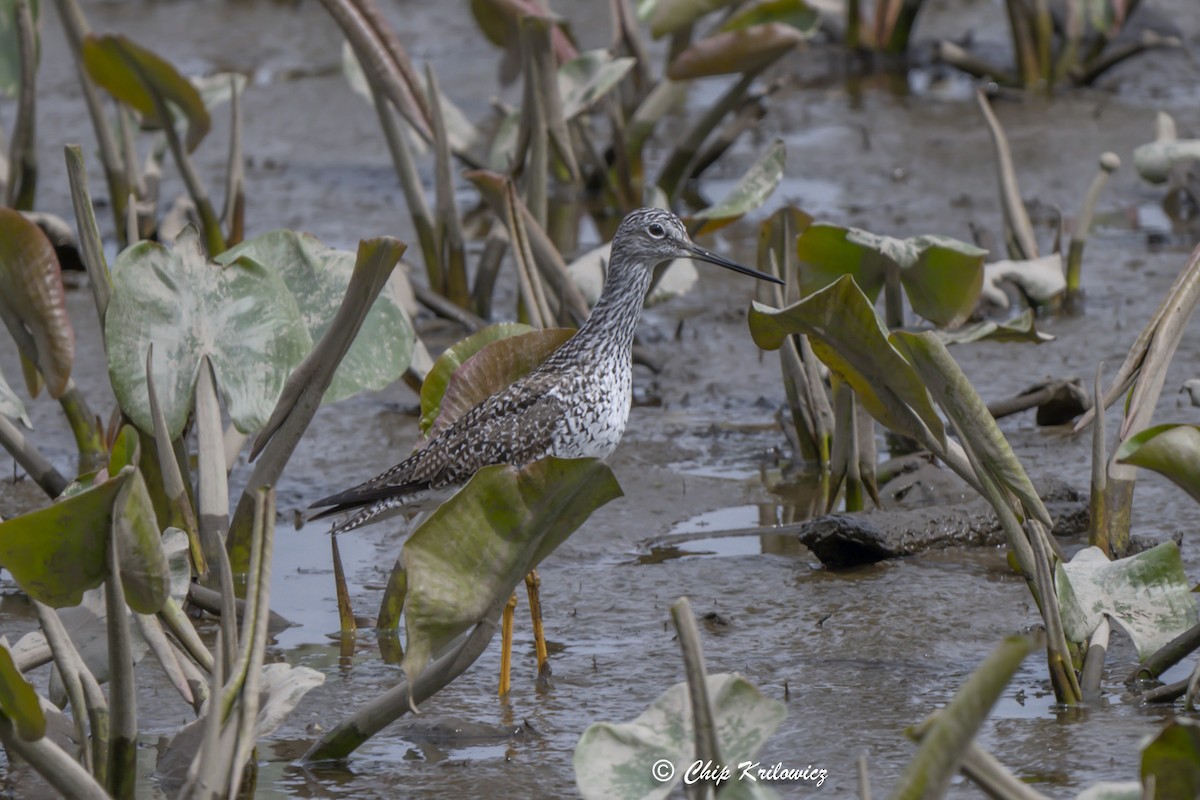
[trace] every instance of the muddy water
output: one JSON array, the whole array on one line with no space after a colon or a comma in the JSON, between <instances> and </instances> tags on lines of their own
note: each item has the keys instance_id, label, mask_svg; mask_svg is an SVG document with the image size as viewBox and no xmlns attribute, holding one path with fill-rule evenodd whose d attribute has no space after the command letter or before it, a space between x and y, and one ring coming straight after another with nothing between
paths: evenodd
<instances>
[{"instance_id":1,"label":"muddy water","mask_svg":"<svg viewBox=\"0 0 1200 800\"><path fill-rule=\"evenodd\" d=\"M496 699L497 648L423 709L427 715L523 729L517 737L446 740L409 729L388 728L341 768L307 771L291 764L316 732L397 679L368 638L349 656L326 636L337 628L327 538L318 524L291 532L292 511L330 490L373 474L409 451L414 434L414 396L400 385L321 410L279 488L280 525L272 605L299 625L280 634L272 655L328 674L263 752L260 796L473 796L552 797L575 795L571 753L582 729L593 720L629 721L683 675L666 608L687 594L698 614L715 614L702 630L709 670L740 672L788 706L788 717L761 753L763 762L829 770L824 787L784 786L783 796L851 796L857 757L866 756L876 792L890 788L914 751L901 731L944 704L1000 638L1038 622L1028 593L995 551L945 552L844 572L826 572L804 549L771 540L717 540L687 548L693 555L641 564L639 543L663 533L744 527L783 513L758 476L784 441L771 422L783 398L775 355L758 353L744 330L749 282L701 267L702 283L694 293L648 312L640 334L666 368L658 376L638 368L636 393L655 402L635 407L625 439L611 461L626 496L599 512L542 566L547 632L555 646L552 688L536 689L529 629L519 623L514 688L506 702ZM189 72L232 67L253 76L246 98L248 225L252 233L282 226L301 227L338 246L384 232L411 239L403 204L372 113L336 76L339 36L318 4L287 6L260 2L167 4L132 1L88 6L94 27L121 31L160 50ZM853 92L835 76L837 60L817 52L793 58L794 83L774 97L764 126L710 175L704 190L716 196L774 136L788 141L788 174L769 207L792 201L820 217L898 236L935 232L970 240L972 225L1001 234L992 149L963 81L931 71L913 76L916 95L898 96L866 83ZM1087 315L1041 322L1058 340L1040 347L979 345L954 352L987 400L1008 396L1045 377L1091 374L1102 359L1111 373L1182 265L1198 231L1167 219L1159 206L1162 190L1141 185L1127 166L1110 183L1085 263ZM1026 196L1075 214L1101 151L1114 150L1128 163L1132 148L1151 137L1155 110L1171 110L1183 131L1200 131L1200 95L1192 68L1177 54L1157 53L1113 72L1097 91L999 104ZM1055 709L1042 660L1029 658L980 734L980 743L1051 797L1069 797L1096 781L1137 777L1136 743L1166 715L1120 702L1121 682L1135 655L1119 635L1110 657L1106 701L1080 710ZM475 118L487 110L497 60L458 5L406 3L390 9L413 56L434 63L444 89ZM41 207L71 218L60 146L92 141L53 10L47 6L40 109ZM1040 430L1024 415L1002 425L1030 470L1087 485L1089 440ZM401 539L394 525L382 524L341 540L357 611L371 615ZM1185 558L1192 580L1200 574L1192 501L1154 476L1141 476L1134 525L1152 536L1185 530ZM1002 17L993 3L931 3L928 34L958 36L973 28L982 47L1003 54ZM110 407L89 300L79 291L70 296L82 350L77 378L101 414ZM148 742L187 719L187 711L147 666L141 716ZM1196 422L1200 414L1178 400L1173 390L1196 373L1200 336L1186 336L1166 385L1158 419ZM64 471L72 469L70 438L53 404L31 404L39 442ZM218 186L229 113L221 109L197 162L212 186ZM590 47L606 40L603 4L561 3ZM1159 2L1193 45L1200 44L1200 13L1190 0ZM0 630L15 634L33 626L27 608L9 587L0 607ZM748 258L755 231L750 223L728 228L714 246ZM27 483L0 487L0 513L30 499ZM9 348L0 348L0 364L12 381L20 374ZM956 783L952 796L975 796L971 787ZM0 474L12 474L11 460L0 456Z\"/></svg>"}]
</instances>

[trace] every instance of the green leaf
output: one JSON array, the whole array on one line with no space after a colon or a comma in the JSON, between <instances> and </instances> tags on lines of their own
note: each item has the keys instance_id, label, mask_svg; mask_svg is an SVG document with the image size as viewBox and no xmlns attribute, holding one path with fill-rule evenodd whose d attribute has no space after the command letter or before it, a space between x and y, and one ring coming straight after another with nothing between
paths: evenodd
<instances>
[{"instance_id":1,"label":"green leaf","mask_svg":"<svg viewBox=\"0 0 1200 800\"><path fill-rule=\"evenodd\" d=\"M104 35L88 34L83 40L81 54L84 66L92 80L121 102L133 108L142 116L144 123L159 128L172 124L171 120L161 118L155 96L184 115L188 124L186 143L188 152L194 151L210 130L211 120L198 89L164 59L121 35Z\"/></svg>"},{"instance_id":2,"label":"green leaf","mask_svg":"<svg viewBox=\"0 0 1200 800\"><path fill-rule=\"evenodd\" d=\"M1143 786L1154 785L1153 796L1157 798L1183 798L1200 796L1200 723L1185 717L1176 717L1167 723L1142 752L1141 777Z\"/></svg>"},{"instance_id":3,"label":"green leaf","mask_svg":"<svg viewBox=\"0 0 1200 800\"><path fill-rule=\"evenodd\" d=\"M1172 540L1133 556L1111 562L1098 547L1088 547L1076 554L1070 563L1057 565L1055 579L1065 634L1071 642L1084 642L1106 614L1120 624L1135 644L1140 659L1144 659L1198 621L1196 605L1177 547Z\"/></svg>"},{"instance_id":4,"label":"green leaf","mask_svg":"<svg viewBox=\"0 0 1200 800\"><path fill-rule=\"evenodd\" d=\"M827 287L784 309L774 309L756 302L752 306L748 321L754 341L763 349L778 349L789 335L800 333L809 335L814 354L853 388L869 413L887 427L920 440L922 423L939 441L945 438L944 426L932 403L921 379L913 368L888 341L887 334L872 305L850 276L843 276Z\"/></svg>"},{"instance_id":5,"label":"green leaf","mask_svg":"<svg viewBox=\"0 0 1200 800\"><path fill-rule=\"evenodd\" d=\"M614 58L607 50L591 50L583 53L559 67L557 77L564 119L568 121L589 108L616 87L637 61L633 57Z\"/></svg>"},{"instance_id":6,"label":"green leaf","mask_svg":"<svg viewBox=\"0 0 1200 800\"><path fill-rule=\"evenodd\" d=\"M133 468L126 468L117 476L74 494L51 505L0 523L0 566L8 570L21 588L33 598L57 608L79 604L85 591L101 585L107 573L107 541L112 522L112 509L121 487L133 472Z\"/></svg>"},{"instance_id":7,"label":"green leaf","mask_svg":"<svg viewBox=\"0 0 1200 800\"><path fill-rule=\"evenodd\" d=\"M483 329L451 345L439 356L426 376L421 389L421 414L420 427L423 434L427 434L439 415L443 397L453 374L461 364L490 343L535 330L531 326L520 323L500 323Z\"/></svg>"},{"instance_id":8,"label":"green leaf","mask_svg":"<svg viewBox=\"0 0 1200 800\"><path fill-rule=\"evenodd\" d=\"M1001 322L987 320L962 326L951 331L942 329L934 330L934 335L947 346L982 341L1013 342L1028 342L1039 344L1055 340L1054 336L1037 330L1032 309L1026 309L1019 315L1009 320Z\"/></svg>"},{"instance_id":9,"label":"green leaf","mask_svg":"<svg viewBox=\"0 0 1200 800\"><path fill-rule=\"evenodd\" d=\"M18 734L23 740L32 742L42 738L46 731L46 720L35 689L23 676L15 665L11 652L6 642L0 642L0 713L14 724Z\"/></svg>"},{"instance_id":10,"label":"green leaf","mask_svg":"<svg viewBox=\"0 0 1200 800\"><path fill-rule=\"evenodd\" d=\"M575 329L551 328L529 331L488 343L464 361L452 374L440 402L440 408L435 421L426 434L432 439L463 414L531 371L539 365L575 333Z\"/></svg>"},{"instance_id":11,"label":"green leaf","mask_svg":"<svg viewBox=\"0 0 1200 800\"><path fill-rule=\"evenodd\" d=\"M723 199L694 215L694 219L709 220L694 235L709 232L738 219L761 206L773 192L783 177L786 154L786 150L782 140L776 139L756 161Z\"/></svg>"},{"instance_id":12,"label":"green leaf","mask_svg":"<svg viewBox=\"0 0 1200 800\"><path fill-rule=\"evenodd\" d=\"M1192 425L1174 424L1162 424L1141 431L1122 442L1114 455L1116 461L1134 466L1147 468L1164 475L1186 491L1200 503L1200 428Z\"/></svg>"},{"instance_id":13,"label":"green leaf","mask_svg":"<svg viewBox=\"0 0 1200 800\"><path fill-rule=\"evenodd\" d=\"M896 269L914 311L937 325L953 327L965 321L978 302L982 286L984 250L947 237L923 236L902 240L873 234L857 229L818 223L806 228L797 241L797 251L800 262L801 294L810 294L846 273L855 278L867 296L874 300L883 286L890 269Z\"/></svg>"},{"instance_id":14,"label":"green leaf","mask_svg":"<svg viewBox=\"0 0 1200 800\"><path fill-rule=\"evenodd\" d=\"M921 736L920 748L904 772L891 796L896 799L944 797L958 769L960 760L993 706L1032 647L1032 641L1026 637L1013 636L1005 639L972 674L966 683L958 690L948 706L937 713Z\"/></svg>"},{"instance_id":15,"label":"green leaf","mask_svg":"<svg viewBox=\"0 0 1200 800\"><path fill-rule=\"evenodd\" d=\"M189 415L200 358L208 354L213 364L227 412L238 429L246 433L261 427L269 416L289 372L313 346L294 299L283 280L273 271L244 256L223 267L206 260L196 229L187 227L170 250L154 242L141 242L120 253L112 267L113 290L105 321L110 378L120 407L142 431L153 433L145 376L146 350L154 342L153 377L171 439L179 436Z\"/></svg>"},{"instance_id":16,"label":"green leaf","mask_svg":"<svg viewBox=\"0 0 1200 800\"><path fill-rule=\"evenodd\" d=\"M910 362L924 385L941 407L957 432L979 459L979 468L985 470L998 483L1017 497L1027 513L1040 521L1048 529L1052 528L1052 521L1029 477L981 397L935 333L928 331L918 334L897 330L889 340Z\"/></svg>"},{"instance_id":17,"label":"green leaf","mask_svg":"<svg viewBox=\"0 0 1200 800\"><path fill-rule=\"evenodd\" d=\"M650 29L653 37L658 38L691 24L708 13L734 4L737 0L657 0L653 7L650 18ZM645 9L638 13L645 18Z\"/></svg>"},{"instance_id":18,"label":"green leaf","mask_svg":"<svg viewBox=\"0 0 1200 800\"><path fill-rule=\"evenodd\" d=\"M133 611L145 614L157 613L165 604L170 592L170 571L150 494L140 470L132 469L114 501L112 536L118 536L119 565L126 602Z\"/></svg>"},{"instance_id":19,"label":"green leaf","mask_svg":"<svg viewBox=\"0 0 1200 800\"><path fill-rule=\"evenodd\" d=\"M16 18L16 0L0 0L0 93L14 98L19 92L21 80L21 68L19 50L18 28ZM39 0L31 0L30 7L36 30L38 26L39 14ZM38 48L40 52L40 41Z\"/></svg>"},{"instance_id":20,"label":"green leaf","mask_svg":"<svg viewBox=\"0 0 1200 800\"><path fill-rule=\"evenodd\" d=\"M278 230L263 234L236 246L218 256L214 261L227 266L244 257L263 265L282 278L295 300L311 342L319 341L333 320L353 273L357 253L329 248L311 235L287 230ZM414 303L407 277L402 270L396 269L373 305L351 347L339 366L321 402L332 403L366 390L379 391L399 379L410 364L416 337L407 309Z\"/></svg>"},{"instance_id":21,"label":"green leaf","mask_svg":"<svg viewBox=\"0 0 1200 800\"><path fill-rule=\"evenodd\" d=\"M803 0L762 0L735 11L720 27L720 31L729 31L761 24L774 22L785 23L807 33L815 31L819 22L819 16L816 10Z\"/></svg>"},{"instance_id":22,"label":"green leaf","mask_svg":"<svg viewBox=\"0 0 1200 800\"><path fill-rule=\"evenodd\" d=\"M405 542L384 596L379 625L385 629L395 624L402 604L406 626L406 650L402 664L411 687L432 656L485 618L495 621L517 584L599 507L622 495L613 473L603 462L593 459L564 460L550 457L519 468L503 465L481 468L462 489L433 513Z\"/></svg>"},{"instance_id":23,"label":"green leaf","mask_svg":"<svg viewBox=\"0 0 1200 800\"><path fill-rule=\"evenodd\" d=\"M51 397L58 398L65 392L73 364L75 336L67 312L59 262L52 245L40 228L16 210L0 207L0 317L16 342L23 359L36 359L37 367ZM27 370L27 384L31 395L36 396L39 388L36 374L31 375Z\"/></svg>"},{"instance_id":24,"label":"green leaf","mask_svg":"<svg viewBox=\"0 0 1200 800\"><path fill-rule=\"evenodd\" d=\"M585 730L576 746L573 759L577 788L586 800L618 800L640 798L659 800L668 797L695 758L693 720L687 684L683 682L673 686L657 698L647 710L630 723L593 723ZM735 765L748 761L753 762L758 751L786 716L786 708L782 702L765 697L753 684L736 674L714 674L706 677L707 690L713 710L713 719L722 758L726 764ZM766 797L774 795L754 792L767 787L747 781L732 780L723 786L721 796ZM673 777L665 781L656 780L656 762L665 761L673 767Z\"/></svg>"},{"instance_id":25,"label":"green leaf","mask_svg":"<svg viewBox=\"0 0 1200 800\"><path fill-rule=\"evenodd\" d=\"M675 57L667 67L667 75L671 80L678 81L720 75L755 72L768 66L808 37L793 26L782 23L769 23L715 34L696 42Z\"/></svg>"}]
</instances>

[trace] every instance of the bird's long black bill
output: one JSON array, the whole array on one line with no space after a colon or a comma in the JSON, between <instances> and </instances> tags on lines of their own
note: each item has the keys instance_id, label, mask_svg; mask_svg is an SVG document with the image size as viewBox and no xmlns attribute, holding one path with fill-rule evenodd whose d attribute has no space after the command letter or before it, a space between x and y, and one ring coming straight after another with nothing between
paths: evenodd
<instances>
[{"instance_id":1,"label":"bird's long black bill","mask_svg":"<svg viewBox=\"0 0 1200 800\"><path fill-rule=\"evenodd\" d=\"M689 244L688 248L690 257L727 268L733 271L777 284L783 284L782 280L774 276L743 265L693 244Z\"/></svg>"}]
</instances>

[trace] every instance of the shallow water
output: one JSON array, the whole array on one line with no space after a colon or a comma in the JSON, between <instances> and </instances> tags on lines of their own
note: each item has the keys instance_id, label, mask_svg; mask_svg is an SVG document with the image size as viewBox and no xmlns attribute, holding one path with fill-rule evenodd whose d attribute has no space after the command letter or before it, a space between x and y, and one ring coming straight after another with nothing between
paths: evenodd
<instances>
[{"instance_id":1,"label":"shallow water","mask_svg":"<svg viewBox=\"0 0 1200 800\"><path fill-rule=\"evenodd\" d=\"M305 770L292 764L315 734L397 679L368 635L348 657L328 635L338 629L327 535L320 523L291 531L292 512L331 490L371 475L407 454L415 434L414 397L402 384L321 410L281 482L272 607L298 624L278 636L271 656L320 669L329 676L260 753L259 796L445 796L556 797L576 794L570 756L581 731L593 720L628 721L684 675L667 608L685 594L700 617L709 672L739 671L772 697L787 698L788 717L761 753L762 763L828 769L824 786L784 786L783 796L852 796L857 758L866 755L876 794L891 787L915 750L901 732L944 704L1001 637L1039 621L1026 587L1009 573L999 550L947 551L847 571L829 572L792 542L718 536L721 531L781 519L785 512L759 479L785 441L771 421L783 398L776 355L758 353L744 327L751 282L702 267L698 290L648 312L640 333L666 368L657 376L639 367L635 389L662 402L636 407L612 465L626 496L601 510L540 567L554 675L549 690L535 687L531 636L519 612L513 693L504 702L494 696L499 646L422 709L425 714L525 729L520 737L447 741L389 728L340 767ZM298 226L339 247L385 232L411 239L406 212L372 113L334 71L340 57L338 33L319 5L248 2L152 3L130 0L88 6L92 23L157 47L188 72L230 67L253 73L246 99L248 229ZM767 207L792 202L825 219L898 236L935 232L969 240L973 223L998 236L1001 223L991 145L964 84L928 70L909 81L920 95L898 96L869 85L854 93L829 73L837 59L803 52L791 60L795 83L772 98L764 126L711 172L701 189L715 198L776 135L788 142L788 175ZM1042 347L975 345L954 352L986 400L1004 398L1047 376L1092 375L1100 359L1111 373L1175 277L1197 235L1161 212L1161 189L1140 184L1128 166L1111 179L1085 260L1086 315L1039 322L1058 339ZM1175 114L1182 132L1200 130L1200 84L1182 56L1164 51L1120 67L1095 90L996 104L1009 135L1024 195L1073 215L1105 149L1122 156L1150 137L1159 106ZM1029 657L980 733L979 743L1051 797L1070 797L1096 781L1137 778L1137 742L1171 712L1122 703L1122 680L1135 656L1119 634L1110 653L1105 702L1078 710L1055 708L1042 658ZM444 89L474 118L487 110L497 58L458 5L407 3L388 9L414 59L432 61ZM52 7L47 6L40 106L41 207L72 220L60 155L63 142L92 141ZM1087 486L1090 439L1040 430L1023 414L1001 424L1030 470ZM397 523L385 523L340 539L357 613L372 616L401 539ZM1184 558L1193 581L1199 574L1192 501L1160 479L1142 474L1135 509L1136 530L1158 536L1185 530ZM1004 49L996 4L933 3L920 34L956 36L977 27L982 46ZM89 296L80 290L69 295L81 349L77 379L100 414L111 408ZM148 742L188 719L188 712L147 663L140 717ZM1195 374L1200 342L1193 330L1183 341L1158 409L1160 421L1199 421L1173 390ZM30 404L39 443L64 471L72 470L72 443L56 408L45 400ZM603 4L559 3L590 47L606 43ZM197 162L210 184L219 185L229 111L221 109ZM666 558L642 559L646 539L691 530L719 534ZM11 636L33 627L30 611L7 582L0 603L0 630ZM1200 43L1200 11L1188 0L1161 2L1194 46ZM748 257L755 233L753 220L724 230L713 248ZM0 510L32 500L28 485L0 484ZM20 378L10 347L0 347L0 365L11 380ZM12 460L0 455L0 475L13 474ZM977 795L958 781L951 796Z\"/></svg>"}]
</instances>

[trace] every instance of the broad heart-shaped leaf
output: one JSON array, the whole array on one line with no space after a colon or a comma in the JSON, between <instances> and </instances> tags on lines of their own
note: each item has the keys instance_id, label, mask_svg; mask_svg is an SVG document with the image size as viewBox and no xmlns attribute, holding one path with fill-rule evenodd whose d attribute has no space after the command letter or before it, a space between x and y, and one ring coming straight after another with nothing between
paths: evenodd
<instances>
[{"instance_id":1,"label":"broad heart-shaped leaf","mask_svg":"<svg viewBox=\"0 0 1200 800\"><path fill-rule=\"evenodd\" d=\"M219 264L230 265L243 256L263 265L283 279L295 300L311 342L319 341L331 323L340 305L354 269L357 253L328 247L311 235L287 230L277 230L256 237L232 248L214 259ZM339 366L321 402L332 403L366 390L381 390L400 378L410 363L416 337L407 309L412 303L408 279L402 270L396 270L372 307L351 347Z\"/></svg>"},{"instance_id":2,"label":"broad heart-shaped leaf","mask_svg":"<svg viewBox=\"0 0 1200 800\"><path fill-rule=\"evenodd\" d=\"M1009 320L1001 322L987 320L962 326L953 330L937 329L934 333L940 341L947 345L963 344L981 341L1012 342L1027 342L1039 344L1055 340L1054 336L1037 330L1032 309L1027 309Z\"/></svg>"},{"instance_id":3,"label":"broad heart-shaped leaf","mask_svg":"<svg viewBox=\"0 0 1200 800\"><path fill-rule=\"evenodd\" d=\"M1173 541L1166 541L1149 550L1112 562L1098 547L1089 547L1077 553L1070 563L1057 565L1055 579L1065 634L1071 642L1083 642L1090 636L1105 614L1121 624L1135 645L1140 659L1144 659L1197 622L1197 608L1177 547Z\"/></svg>"},{"instance_id":4,"label":"broad heart-shaped leaf","mask_svg":"<svg viewBox=\"0 0 1200 800\"><path fill-rule=\"evenodd\" d=\"M1200 502L1200 429L1193 425L1173 424L1163 424L1146 429L1125 440L1113 456L1118 462L1150 469L1167 477L1190 494L1195 501Z\"/></svg>"},{"instance_id":5,"label":"broad heart-shaped leaf","mask_svg":"<svg viewBox=\"0 0 1200 800\"><path fill-rule=\"evenodd\" d=\"M809 335L814 354L853 388L869 413L888 428L920 440L922 423L939 442L945 438L944 426L920 377L888 340L886 331L871 304L852 278L846 274L823 289L784 309L776 309L754 302L748 320L754 341L763 349L778 349L789 335L800 333Z\"/></svg>"},{"instance_id":6,"label":"broad heart-shaped leaf","mask_svg":"<svg viewBox=\"0 0 1200 800\"><path fill-rule=\"evenodd\" d=\"M20 420L26 427L31 427L31 423L21 400L7 383L2 371L0 371L0 415Z\"/></svg>"},{"instance_id":7,"label":"broad heart-shaped leaf","mask_svg":"<svg viewBox=\"0 0 1200 800\"><path fill-rule=\"evenodd\" d=\"M164 59L121 35L105 35L87 34L82 42L81 57L90 78L119 101L138 111L145 123L157 128L171 124L171 120L162 118L155 100L156 95L168 108L173 104L188 120L187 151L192 152L207 134L211 126L210 117L197 88Z\"/></svg>"},{"instance_id":8,"label":"broad heart-shaped leaf","mask_svg":"<svg viewBox=\"0 0 1200 800\"><path fill-rule=\"evenodd\" d=\"M978 302L983 282L983 261L986 251L948 237L924 236L901 240L856 229L816 222L797 238L797 252L800 263L801 294L807 295L827 285L842 275L851 275L868 297L874 300L885 283L889 269L896 269L914 311L938 326L953 327L965 321Z\"/></svg>"},{"instance_id":9,"label":"broad heart-shaped leaf","mask_svg":"<svg viewBox=\"0 0 1200 800\"><path fill-rule=\"evenodd\" d=\"M1200 723L1185 717L1176 717L1168 722L1163 728L1142 750L1141 774L1142 784L1148 787L1152 778L1154 789L1153 796L1160 798L1192 798L1200 796ZM1139 793L1136 797L1146 796Z\"/></svg>"},{"instance_id":10,"label":"broad heart-shaped leaf","mask_svg":"<svg viewBox=\"0 0 1200 800\"><path fill-rule=\"evenodd\" d=\"M577 743L573 758L577 787L586 800L632 800L640 798L660 800L669 796L696 758L694 751L694 724L686 681L673 686L657 698L650 707L632 722L615 724L604 722L590 724ZM767 697L739 674L711 674L705 679L722 760L731 767L755 759L755 754L787 715L784 703ZM774 797L765 785L734 778L722 786L721 797ZM666 760L673 768L673 776L664 782L657 779L657 762Z\"/></svg>"},{"instance_id":11,"label":"broad heart-shaped leaf","mask_svg":"<svg viewBox=\"0 0 1200 800\"><path fill-rule=\"evenodd\" d=\"M615 58L606 50L590 50L565 63L558 69L557 78L562 107L563 118L568 121L589 108L616 86L636 63L636 59L629 57Z\"/></svg>"},{"instance_id":12,"label":"broad heart-shaped leaf","mask_svg":"<svg viewBox=\"0 0 1200 800\"><path fill-rule=\"evenodd\" d=\"M1020 462L984 402L936 334L930 330L920 334L898 331L891 334L890 341L906 357L959 434L979 459L979 468L986 470L995 480L1018 498L1026 511L1049 529L1052 521L1041 499Z\"/></svg>"},{"instance_id":13,"label":"broad heart-shaped leaf","mask_svg":"<svg viewBox=\"0 0 1200 800\"><path fill-rule=\"evenodd\" d=\"M45 736L46 720L35 689L23 676L17 668L6 640L0 640L0 715L6 718L14 725L19 736L26 741L35 741Z\"/></svg>"},{"instance_id":14,"label":"broad heart-shaped leaf","mask_svg":"<svg viewBox=\"0 0 1200 800\"><path fill-rule=\"evenodd\" d=\"M667 67L667 75L672 80L678 81L720 75L753 72L765 68L808 37L795 27L782 23L768 23L715 34L693 44L675 57Z\"/></svg>"},{"instance_id":15,"label":"broad heart-shaped leaf","mask_svg":"<svg viewBox=\"0 0 1200 800\"><path fill-rule=\"evenodd\" d=\"M406 541L394 568L382 604L379 625L385 629L395 624L402 604L406 628L406 650L402 664L411 687L432 656L482 620L496 618L518 583L590 516L594 510L623 494L610 469L598 459L559 459L550 457L519 468L503 465L481 468L461 490L436 510Z\"/></svg>"},{"instance_id":16,"label":"broad heart-shaped leaf","mask_svg":"<svg viewBox=\"0 0 1200 800\"><path fill-rule=\"evenodd\" d=\"M14 98L19 91L21 80L21 68L19 50L19 38L16 16L16 0L0 0L0 93ZM36 30L39 17L39 0L31 0L30 7Z\"/></svg>"},{"instance_id":17,"label":"broad heart-shaped leaf","mask_svg":"<svg viewBox=\"0 0 1200 800\"><path fill-rule=\"evenodd\" d=\"M196 230L189 225L170 250L154 242L141 242L123 251L111 267L113 290L105 321L110 378L121 409L142 431L153 433L145 373L147 347L154 343L153 376L171 439L180 436L190 409L201 356L210 356L227 411L237 428L246 433L260 428L268 418L289 373L313 345L293 296L279 274L244 256L223 267L206 260Z\"/></svg>"},{"instance_id":18,"label":"broad heart-shaped leaf","mask_svg":"<svg viewBox=\"0 0 1200 800\"><path fill-rule=\"evenodd\" d=\"M422 383L421 394L421 414L420 427L423 434L427 434L440 414L442 400L453 374L460 365L489 343L535 330L531 326L520 323L498 323L478 331L448 347L436 360Z\"/></svg>"},{"instance_id":19,"label":"broad heart-shaped leaf","mask_svg":"<svg viewBox=\"0 0 1200 800\"><path fill-rule=\"evenodd\" d=\"M13 336L23 357L36 358L38 369L51 397L59 398L66 389L73 363L75 337L66 309L59 261L49 240L39 227L16 210L0 207L0 317ZM39 386L36 378L26 374L30 395L37 396Z\"/></svg>"},{"instance_id":20,"label":"broad heart-shaped leaf","mask_svg":"<svg viewBox=\"0 0 1200 800\"><path fill-rule=\"evenodd\" d=\"M440 403L440 411L427 435L431 438L436 436L463 414L537 367L575 333L575 329L551 328L531 331L489 343L472 355L453 372Z\"/></svg>"},{"instance_id":21,"label":"broad heart-shaped leaf","mask_svg":"<svg viewBox=\"0 0 1200 800\"><path fill-rule=\"evenodd\" d=\"M783 176L786 154L786 150L782 140L776 139L748 170L731 190L719 201L694 215L694 219L707 221L694 235L710 232L734 221L761 206L775 189Z\"/></svg>"}]
</instances>

